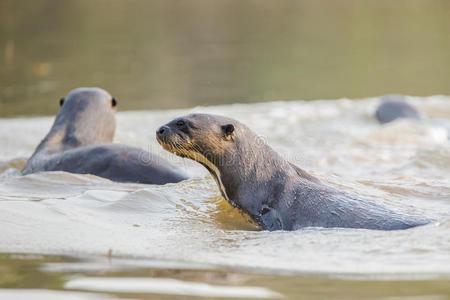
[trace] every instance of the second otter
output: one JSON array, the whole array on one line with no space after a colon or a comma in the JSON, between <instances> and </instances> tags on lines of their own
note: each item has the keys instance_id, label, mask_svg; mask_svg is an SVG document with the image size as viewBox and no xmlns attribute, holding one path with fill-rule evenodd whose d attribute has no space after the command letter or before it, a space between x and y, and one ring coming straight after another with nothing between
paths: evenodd
<instances>
[{"instance_id":1,"label":"second otter","mask_svg":"<svg viewBox=\"0 0 450 300\"><path fill-rule=\"evenodd\" d=\"M264 230L294 230L304 227L328 227L361 228L381 230L391 230L404 229L429 223L429 220L399 213L367 200L361 199L328 186L298 167L285 160L268 145L260 142L259 137L243 124L233 119L221 116L204 114L192 114L175 119L158 129L156 134L158 142L167 150L181 157L187 157L200 163L207 168L217 183L223 196L234 206L238 207L253 218Z\"/></svg>"},{"instance_id":2,"label":"second otter","mask_svg":"<svg viewBox=\"0 0 450 300\"><path fill-rule=\"evenodd\" d=\"M115 131L115 114L117 102L108 92L99 88L78 88L73 90L64 98L60 100L61 108L57 115L53 125L46 137L40 143L22 171L24 175L37 172L50 171L64 171L74 173L95 175L119 182L132 182L152 184L158 184L175 183L187 179L183 171L171 165L162 158L156 155L134 147L112 143Z\"/></svg>"}]
</instances>

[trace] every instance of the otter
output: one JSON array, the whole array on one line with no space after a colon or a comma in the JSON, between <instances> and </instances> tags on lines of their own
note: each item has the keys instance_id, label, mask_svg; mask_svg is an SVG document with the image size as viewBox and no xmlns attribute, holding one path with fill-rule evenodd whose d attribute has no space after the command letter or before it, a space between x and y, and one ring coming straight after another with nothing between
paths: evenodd
<instances>
[{"instance_id":1,"label":"otter","mask_svg":"<svg viewBox=\"0 0 450 300\"><path fill-rule=\"evenodd\" d=\"M432 126L446 130L448 139L450 139L450 121L446 119L427 119L413 106L405 101L405 97L402 95L386 95L381 98L381 104L376 108L375 116L379 123L382 124L389 123L399 119L407 119L418 120L426 123Z\"/></svg>"},{"instance_id":2,"label":"otter","mask_svg":"<svg viewBox=\"0 0 450 300\"><path fill-rule=\"evenodd\" d=\"M382 124L388 123L393 121L397 119L412 119L419 120L424 119L416 108L409 104L404 100L404 96L400 95L386 95L381 98L382 103L378 107L375 113L377 120Z\"/></svg>"},{"instance_id":3,"label":"otter","mask_svg":"<svg viewBox=\"0 0 450 300\"><path fill-rule=\"evenodd\" d=\"M302 169L284 159L245 125L231 118L217 115L203 114L190 114L175 119L159 128L156 133L157 139L164 149L182 157L187 157L200 163L207 169L215 180L223 196L229 203L245 212L265 230L295 230L306 227L345 228L359 228L379 230L392 230L405 229L429 223L428 219L402 214L383 206L336 189L325 184Z\"/></svg>"},{"instance_id":4,"label":"otter","mask_svg":"<svg viewBox=\"0 0 450 300\"><path fill-rule=\"evenodd\" d=\"M113 144L116 124L115 119L117 100L106 91L99 88L78 88L69 92L65 98L61 98L60 103L61 107L49 132L41 142L27 162L22 171L23 175L37 172L52 171L64 171L73 173L97 175L118 182L127 182L151 184L162 184L179 182L188 178L184 172L173 166L160 157L143 150L125 145Z\"/></svg>"}]
</instances>

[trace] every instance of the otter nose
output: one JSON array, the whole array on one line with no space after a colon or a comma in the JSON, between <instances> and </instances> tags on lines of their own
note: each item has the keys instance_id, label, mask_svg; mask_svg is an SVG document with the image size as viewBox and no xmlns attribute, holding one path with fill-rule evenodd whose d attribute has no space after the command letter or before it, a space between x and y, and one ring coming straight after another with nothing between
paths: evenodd
<instances>
[{"instance_id":1,"label":"otter nose","mask_svg":"<svg viewBox=\"0 0 450 300\"><path fill-rule=\"evenodd\" d=\"M163 137L168 134L169 130L170 129L166 126L162 126L157 130L157 134L159 137Z\"/></svg>"}]
</instances>

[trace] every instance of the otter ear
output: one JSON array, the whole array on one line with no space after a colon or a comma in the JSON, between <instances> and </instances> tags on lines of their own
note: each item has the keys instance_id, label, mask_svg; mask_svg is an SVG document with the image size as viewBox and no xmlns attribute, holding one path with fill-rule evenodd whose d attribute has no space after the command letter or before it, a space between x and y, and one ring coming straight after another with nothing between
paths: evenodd
<instances>
[{"instance_id":1,"label":"otter ear","mask_svg":"<svg viewBox=\"0 0 450 300\"><path fill-rule=\"evenodd\" d=\"M235 128L233 124L226 124L228 125L224 125L220 128L222 128L222 131L226 140L230 140L234 131Z\"/></svg>"},{"instance_id":2,"label":"otter ear","mask_svg":"<svg viewBox=\"0 0 450 300\"><path fill-rule=\"evenodd\" d=\"M117 105L117 100L114 98L112 98L111 103L112 107L116 107Z\"/></svg>"},{"instance_id":3,"label":"otter ear","mask_svg":"<svg viewBox=\"0 0 450 300\"><path fill-rule=\"evenodd\" d=\"M65 98L61 98L60 101L60 107L64 104Z\"/></svg>"}]
</instances>

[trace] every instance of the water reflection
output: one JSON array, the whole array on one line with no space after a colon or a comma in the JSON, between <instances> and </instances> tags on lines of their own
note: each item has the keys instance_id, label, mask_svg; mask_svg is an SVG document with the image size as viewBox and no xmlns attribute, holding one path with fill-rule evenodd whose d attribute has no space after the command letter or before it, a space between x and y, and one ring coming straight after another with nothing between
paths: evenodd
<instances>
[{"instance_id":1,"label":"water reflection","mask_svg":"<svg viewBox=\"0 0 450 300\"><path fill-rule=\"evenodd\" d=\"M173 267L167 268L170 263L147 260L138 260L114 258L110 259L99 257L89 259L51 256L25 255L14 255L2 254L0 258L0 295L12 297L25 296L41 299L47 299L52 296L56 299L75 299L70 296L80 299L105 299L111 297L134 299L186 299L187 295L210 299L215 296L221 299L248 298L323 299L392 299L406 299L445 299L450 292L447 278L441 278L434 276L427 278L417 277L414 281L402 279L365 278L358 276L351 278L341 278L335 275L322 276L318 275L290 276L265 275L218 267L199 268L178 262L172 262ZM95 295L75 292L74 290L107 293ZM40 292L27 293L29 288L41 288ZM67 292L56 293L51 290L62 290Z\"/></svg>"},{"instance_id":2,"label":"water reflection","mask_svg":"<svg viewBox=\"0 0 450 300\"><path fill-rule=\"evenodd\" d=\"M224 103L264 101L278 99L307 99L370 96L394 92L419 95L430 94L450 94L450 2L443 0L421 1L359 0L331 1L292 0L278 1L201 0L161 1L54 0L26 1L2 0L0 4L0 116L54 114L58 108L58 99L76 86L102 86L120 99L120 109L145 109L186 107Z\"/></svg>"}]
</instances>

